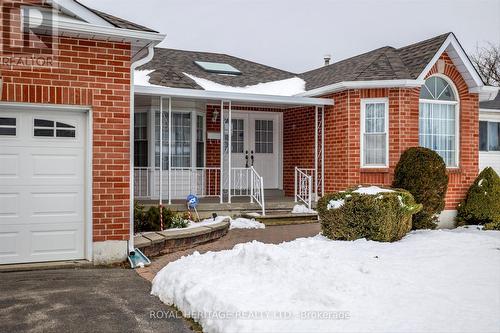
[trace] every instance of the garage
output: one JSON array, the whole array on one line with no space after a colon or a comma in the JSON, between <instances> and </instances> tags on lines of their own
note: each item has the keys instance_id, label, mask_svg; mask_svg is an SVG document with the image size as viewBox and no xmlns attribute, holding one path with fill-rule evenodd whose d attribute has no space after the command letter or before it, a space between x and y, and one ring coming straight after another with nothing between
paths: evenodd
<instances>
[{"instance_id":1,"label":"garage","mask_svg":"<svg viewBox=\"0 0 500 333\"><path fill-rule=\"evenodd\" d=\"M85 258L86 212L86 144L87 140L86 121L86 112L54 111L52 109L16 110L9 111L9 107L1 107L0 112L0 264L38 262L78 259Z\"/></svg>"}]
</instances>

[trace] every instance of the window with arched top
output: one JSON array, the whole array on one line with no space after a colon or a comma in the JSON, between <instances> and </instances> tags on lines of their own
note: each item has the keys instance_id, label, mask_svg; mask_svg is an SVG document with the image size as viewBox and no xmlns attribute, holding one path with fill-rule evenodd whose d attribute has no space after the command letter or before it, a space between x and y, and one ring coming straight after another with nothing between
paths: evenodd
<instances>
[{"instance_id":1,"label":"window with arched top","mask_svg":"<svg viewBox=\"0 0 500 333\"><path fill-rule=\"evenodd\" d=\"M448 167L458 167L458 162L459 140L458 136L459 120L458 116L459 110L459 106L458 95L455 87L449 79L441 76L432 76L427 79L420 92L419 109L419 141L421 146L435 150L443 159Z\"/></svg>"}]
</instances>

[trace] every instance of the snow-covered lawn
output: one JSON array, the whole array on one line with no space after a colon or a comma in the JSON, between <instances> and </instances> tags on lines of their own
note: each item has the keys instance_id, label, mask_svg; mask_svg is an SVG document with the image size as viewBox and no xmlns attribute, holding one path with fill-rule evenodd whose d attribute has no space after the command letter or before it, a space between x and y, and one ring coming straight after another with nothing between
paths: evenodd
<instances>
[{"instance_id":1,"label":"snow-covered lawn","mask_svg":"<svg viewBox=\"0 0 500 333\"><path fill-rule=\"evenodd\" d=\"M205 219L199 222L189 221L187 227L183 228L173 228L167 230L189 229L198 227L207 226L213 225L221 222L226 219L230 219L230 229L264 229L265 225L259 222L254 219L240 218L233 219L228 216L217 216L215 219L211 218Z\"/></svg>"},{"instance_id":2,"label":"snow-covered lawn","mask_svg":"<svg viewBox=\"0 0 500 333\"><path fill-rule=\"evenodd\" d=\"M500 232L461 228L449 231L414 231L397 243L384 243L362 240L352 241L332 241L320 236L274 245L255 242L237 245L231 250L189 255L169 264L158 273L153 282L152 293L168 304L174 304L185 314L195 316L206 332L451 332L499 332L500 325Z\"/></svg>"}]
</instances>

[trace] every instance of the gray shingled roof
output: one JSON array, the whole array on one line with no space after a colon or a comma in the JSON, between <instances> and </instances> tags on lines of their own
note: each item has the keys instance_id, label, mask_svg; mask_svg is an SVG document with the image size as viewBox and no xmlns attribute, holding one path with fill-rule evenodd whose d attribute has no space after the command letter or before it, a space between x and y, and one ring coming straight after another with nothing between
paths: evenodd
<instances>
[{"instance_id":1,"label":"gray shingled roof","mask_svg":"<svg viewBox=\"0 0 500 333\"><path fill-rule=\"evenodd\" d=\"M480 102L480 109L489 109L500 110L500 92L499 92L494 100L489 101L485 102Z\"/></svg>"},{"instance_id":2,"label":"gray shingled roof","mask_svg":"<svg viewBox=\"0 0 500 333\"><path fill-rule=\"evenodd\" d=\"M118 28L134 30L149 32L153 32L158 33L157 31L121 18L111 15L89 7L85 5L80 2L75 0L78 3L106 21Z\"/></svg>"},{"instance_id":3,"label":"gray shingled roof","mask_svg":"<svg viewBox=\"0 0 500 333\"><path fill-rule=\"evenodd\" d=\"M155 70L150 75L150 83L171 87L180 88L203 89L182 73L186 73L224 85L239 87L290 78L297 76L306 81L306 91L344 81L392 80L405 79L416 79L433 57L451 32L439 36L397 49L393 47L387 46L300 74L296 74L235 57L224 54L156 48L154 58L148 63L138 69L143 70ZM202 61L226 63L231 65L241 71L242 75L232 76L210 73L197 66L193 61Z\"/></svg>"},{"instance_id":4,"label":"gray shingled roof","mask_svg":"<svg viewBox=\"0 0 500 333\"><path fill-rule=\"evenodd\" d=\"M150 74L150 83L160 85L177 88L203 89L192 80L182 73L186 73L218 83L225 85L240 87L266 82L281 80L291 78L297 75L292 73L239 58L224 54L203 52L199 52L160 48L155 48L154 58L146 64L138 68L140 70L156 70ZM223 75L207 72L194 63L194 61L200 61L226 63L231 65L240 71L242 75Z\"/></svg>"},{"instance_id":5,"label":"gray shingled roof","mask_svg":"<svg viewBox=\"0 0 500 333\"><path fill-rule=\"evenodd\" d=\"M433 57L446 39L452 33L447 33L442 35L404 47L397 49L387 46L313 70L300 74L307 84L305 89L309 90L345 81L384 80L409 79L416 79Z\"/></svg>"}]
</instances>

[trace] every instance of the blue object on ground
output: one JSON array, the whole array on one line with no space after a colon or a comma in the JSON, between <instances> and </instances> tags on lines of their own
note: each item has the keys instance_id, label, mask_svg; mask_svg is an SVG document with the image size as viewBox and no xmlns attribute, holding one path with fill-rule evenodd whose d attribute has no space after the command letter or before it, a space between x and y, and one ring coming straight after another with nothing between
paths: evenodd
<instances>
[{"instance_id":1,"label":"blue object on ground","mask_svg":"<svg viewBox=\"0 0 500 333\"><path fill-rule=\"evenodd\" d=\"M199 202L199 201L198 197L192 194L189 194L187 198L187 202L188 208L196 208Z\"/></svg>"},{"instance_id":2,"label":"blue object on ground","mask_svg":"<svg viewBox=\"0 0 500 333\"><path fill-rule=\"evenodd\" d=\"M151 262L140 250L136 248L134 251L129 254L128 259L132 269L134 269L138 267L143 267L148 266L152 263Z\"/></svg>"}]
</instances>

